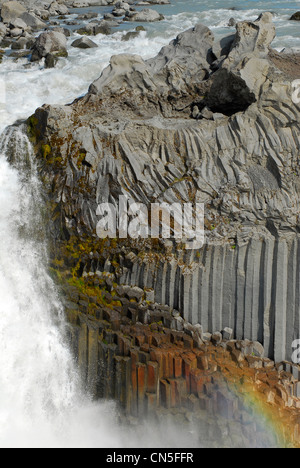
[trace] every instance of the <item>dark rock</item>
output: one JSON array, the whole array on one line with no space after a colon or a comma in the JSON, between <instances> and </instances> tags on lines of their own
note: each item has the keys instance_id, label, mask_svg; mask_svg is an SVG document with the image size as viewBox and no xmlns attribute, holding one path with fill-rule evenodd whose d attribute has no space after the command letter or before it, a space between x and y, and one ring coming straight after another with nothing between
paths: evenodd
<instances>
[{"instance_id":1,"label":"dark rock","mask_svg":"<svg viewBox=\"0 0 300 468\"><path fill-rule=\"evenodd\" d=\"M52 54L50 53L48 53L45 57L45 67L46 69L53 68L55 67L58 61L58 58Z\"/></svg>"},{"instance_id":2,"label":"dark rock","mask_svg":"<svg viewBox=\"0 0 300 468\"><path fill-rule=\"evenodd\" d=\"M83 49L87 49L96 48L98 47L97 44L96 44L88 38L87 37L83 37L81 38L76 40L70 45L73 47Z\"/></svg>"},{"instance_id":3,"label":"dark rock","mask_svg":"<svg viewBox=\"0 0 300 468\"><path fill-rule=\"evenodd\" d=\"M295 21L300 21L300 11L295 13L294 13L290 19L290 20Z\"/></svg>"}]
</instances>

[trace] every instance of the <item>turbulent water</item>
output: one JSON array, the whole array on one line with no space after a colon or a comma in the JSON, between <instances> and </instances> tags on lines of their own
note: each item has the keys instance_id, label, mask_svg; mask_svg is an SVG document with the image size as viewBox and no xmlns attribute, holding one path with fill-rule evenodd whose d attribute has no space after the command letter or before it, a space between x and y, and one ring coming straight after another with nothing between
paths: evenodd
<instances>
[{"instance_id":1,"label":"turbulent water","mask_svg":"<svg viewBox=\"0 0 300 468\"><path fill-rule=\"evenodd\" d=\"M53 284L47 273L46 244L40 200L40 191L30 146L20 127L4 130L7 126L30 115L36 108L44 103L66 103L86 92L90 83L97 78L113 54L122 52L139 54L146 58L153 56L178 33L194 25L200 21L212 28L215 34L227 34L232 31L227 25L230 18L243 19L255 19L261 11L274 10L278 32L274 47L300 47L299 25L287 21L291 14L299 9L300 2L258 1L236 1L231 6L238 10L228 10L228 2L220 1L172 0L172 6L156 7L166 15L166 20L161 23L147 26L147 30L139 38L126 42L120 40L125 31L118 31L112 36L99 36L95 38L100 48L87 51L70 49L69 59L61 59L57 68L52 70L44 70L42 64L28 66L27 58L16 61L10 58L4 58L0 74L0 129L2 133L0 140L0 299L0 447L30 447L55 446L80 447L161 446L174 446L195 445L194 434L188 432L179 438L177 432L156 429L154 439L154 431L144 429L144 437L137 437L134 431L129 434L118 425L114 407L110 403L96 404L82 391L75 364L65 342L62 307ZM100 16L107 10L98 8Z\"/></svg>"}]
</instances>

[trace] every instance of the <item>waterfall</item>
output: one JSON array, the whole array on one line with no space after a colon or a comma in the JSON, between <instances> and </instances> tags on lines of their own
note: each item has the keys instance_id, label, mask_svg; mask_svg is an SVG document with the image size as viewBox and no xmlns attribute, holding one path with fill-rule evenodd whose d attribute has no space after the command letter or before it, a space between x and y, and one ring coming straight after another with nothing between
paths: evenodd
<instances>
[{"instance_id":1,"label":"waterfall","mask_svg":"<svg viewBox=\"0 0 300 468\"><path fill-rule=\"evenodd\" d=\"M109 446L116 444L116 438L110 437L106 426L105 433L101 428L107 413L111 413L112 408L110 404L101 405L92 403L82 391L75 363L66 343L64 328L63 310L55 287L47 271L47 252L43 222L40 183L38 179L31 145L21 127L10 127L3 132L0 139L0 316L0 447L85 446L89 444ZM92 420L97 421L97 441L89 433L93 428Z\"/></svg>"}]
</instances>

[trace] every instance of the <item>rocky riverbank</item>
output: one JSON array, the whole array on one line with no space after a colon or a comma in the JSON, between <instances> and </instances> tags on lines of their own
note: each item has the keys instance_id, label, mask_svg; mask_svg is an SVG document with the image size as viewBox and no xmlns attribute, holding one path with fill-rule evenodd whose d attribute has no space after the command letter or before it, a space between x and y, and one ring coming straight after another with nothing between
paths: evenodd
<instances>
[{"instance_id":1,"label":"rocky riverbank","mask_svg":"<svg viewBox=\"0 0 300 468\"><path fill-rule=\"evenodd\" d=\"M74 2L65 3L53 1L30 1L19 2L14 0L1 3L0 44L2 48L1 57L5 54L17 59L29 58L29 62L38 62L45 58L45 68L54 67L60 57L67 57L67 39L75 32L83 37L72 43L73 47L86 48L92 48L96 46L92 41L87 39L86 36L107 35L112 34L124 22L136 22L143 23L159 21L165 18L153 9L143 8L136 2L111 1L111 2L102 1L86 3ZM99 20L100 12L89 12L77 15L75 21L69 8L83 8L90 5L97 6L113 5L111 13L106 13ZM144 2L142 6L168 4L169 0L158 0L154 2ZM123 39L128 41L133 35L137 36L145 28L141 26ZM40 35L36 37L38 31L43 31Z\"/></svg>"}]
</instances>

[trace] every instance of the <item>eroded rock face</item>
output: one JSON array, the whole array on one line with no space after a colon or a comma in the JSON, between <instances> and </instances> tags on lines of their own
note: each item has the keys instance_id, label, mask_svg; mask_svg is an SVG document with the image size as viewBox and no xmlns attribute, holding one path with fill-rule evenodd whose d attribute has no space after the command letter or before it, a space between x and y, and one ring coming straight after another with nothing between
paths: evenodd
<instances>
[{"instance_id":1,"label":"eroded rock face","mask_svg":"<svg viewBox=\"0 0 300 468\"><path fill-rule=\"evenodd\" d=\"M37 110L30 122L30 128L41 162L41 173L49 190L54 212L51 228L53 237L67 243L72 236L81 239L96 237L97 205L106 202L117 204L120 195L148 205L153 202L201 202L205 204L207 246L199 252L185 253L177 247L167 254L160 245L156 258L151 257L153 246L148 249L137 242L136 251L145 253L136 265L125 260L119 251L119 265L114 267L121 282L154 288L160 302L174 305L190 322L202 324L205 330L210 332L230 326L238 338L249 338L263 342L269 356L278 360L291 357L291 339L300 334L297 278L300 273L298 259L299 205L299 136L300 124L299 105L292 101L292 79L271 56L269 49L275 33L270 14L264 14L256 22L242 22L237 25L237 34L218 43L206 26L199 25L180 35L153 59L146 61L137 56L120 55L112 57L110 65L91 86L88 95L69 106L45 106ZM107 267L96 258L94 264L82 261L81 271Z\"/></svg>"}]
</instances>

